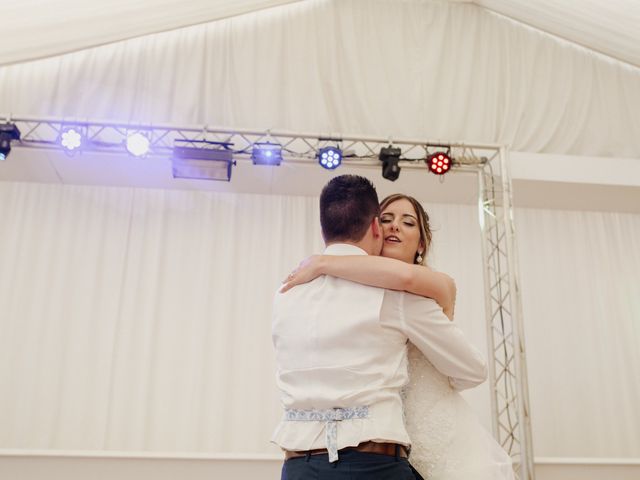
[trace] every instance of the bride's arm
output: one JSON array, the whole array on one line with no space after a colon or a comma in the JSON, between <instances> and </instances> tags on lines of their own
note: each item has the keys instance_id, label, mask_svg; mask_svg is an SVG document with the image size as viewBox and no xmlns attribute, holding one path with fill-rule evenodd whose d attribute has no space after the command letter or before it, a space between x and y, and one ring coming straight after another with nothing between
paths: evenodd
<instances>
[{"instance_id":1,"label":"bride's arm","mask_svg":"<svg viewBox=\"0 0 640 480\"><path fill-rule=\"evenodd\" d=\"M432 298L442 307L445 314L452 320L456 293L455 283L452 278L445 274L420 265L414 265L386 257L358 255L349 256L314 255L304 260L284 282L280 292L284 292L296 285L310 281L321 275L329 275L376 287L405 291L422 296Z\"/></svg>"}]
</instances>

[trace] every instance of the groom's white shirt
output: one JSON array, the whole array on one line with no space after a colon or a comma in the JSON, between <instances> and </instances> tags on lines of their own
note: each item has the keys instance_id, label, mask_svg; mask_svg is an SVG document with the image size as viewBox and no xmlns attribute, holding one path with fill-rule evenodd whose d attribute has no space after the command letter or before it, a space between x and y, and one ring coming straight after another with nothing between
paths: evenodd
<instances>
[{"instance_id":1,"label":"groom's white shirt","mask_svg":"<svg viewBox=\"0 0 640 480\"><path fill-rule=\"evenodd\" d=\"M328 276L321 276L310 282L296 287L283 294L275 293L272 335L276 353L277 381L284 408L303 410L369 406L369 417L338 421L337 441L339 449L369 440L411 445L404 425L401 389L408 382L406 348L407 338L416 345L440 372L450 377L451 384L458 389L473 387L486 379L486 364L484 358L466 339L454 322L450 322L435 301L408 293L376 288ZM283 417L272 437L272 441L287 450L307 450L325 447L325 421L288 421ZM328 255L367 255L361 248L346 244L332 244L323 252Z\"/></svg>"}]
</instances>

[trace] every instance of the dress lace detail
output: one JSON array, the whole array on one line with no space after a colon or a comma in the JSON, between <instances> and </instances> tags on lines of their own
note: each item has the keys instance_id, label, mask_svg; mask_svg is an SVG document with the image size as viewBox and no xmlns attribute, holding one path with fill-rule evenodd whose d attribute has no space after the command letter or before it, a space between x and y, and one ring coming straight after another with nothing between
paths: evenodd
<instances>
[{"instance_id":1,"label":"dress lace detail","mask_svg":"<svg viewBox=\"0 0 640 480\"><path fill-rule=\"evenodd\" d=\"M438 371L415 346L409 344L408 349L409 373L410 381L404 392L404 410L406 427L412 442L411 463L426 479L437 480L510 480L514 478L510 457L484 428L462 396L451 387L447 377Z\"/></svg>"}]
</instances>

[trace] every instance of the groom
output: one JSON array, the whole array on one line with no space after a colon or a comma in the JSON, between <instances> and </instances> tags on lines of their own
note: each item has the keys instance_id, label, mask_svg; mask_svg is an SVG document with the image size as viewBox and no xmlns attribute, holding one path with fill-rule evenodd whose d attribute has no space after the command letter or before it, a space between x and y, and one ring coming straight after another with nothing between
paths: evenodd
<instances>
[{"instance_id":1,"label":"groom","mask_svg":"<svg viewBox=\"0 0 640 480\"><path fill-rule=\"evenodd\" d=\"M486 364L455 325L447 319L435 301L407 293L380 289L328 276L323 276L275 296L272 332L276 354L277 382L285 412L271 440L285 451L282 480L324 479L381 480L421 479L408 462L410 440L404 426L401 390L408 380L407 371L406 344L408 339L421 350L440 372L450 377L452 382L463 388L481 383L486 377ZM320 198L320 219L327 255L380 255L384 238L379 220L379 205L375 188L367 178L352 175L334 177L324 188Z\"/></svg>"}]
</instances>

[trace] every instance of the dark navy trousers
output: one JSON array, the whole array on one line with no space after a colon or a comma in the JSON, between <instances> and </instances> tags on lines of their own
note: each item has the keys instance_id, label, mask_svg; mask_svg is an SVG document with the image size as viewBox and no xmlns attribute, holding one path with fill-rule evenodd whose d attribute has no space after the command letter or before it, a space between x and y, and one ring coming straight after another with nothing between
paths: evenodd
<instances>
[{"instance_id":1,"label":"dark navy trousers","mask_svg":"<svg viewBox=\"0 0 640 480\"><path fill-rule=\"evenodd\" d=\"M412 468L407 459L399 457L348 450L339 453L339 458L337 462L329 463L327 454L295 458L285 461L282 470L281 480L422 480L421 476Z\"/></svg>"}]
</instances>

